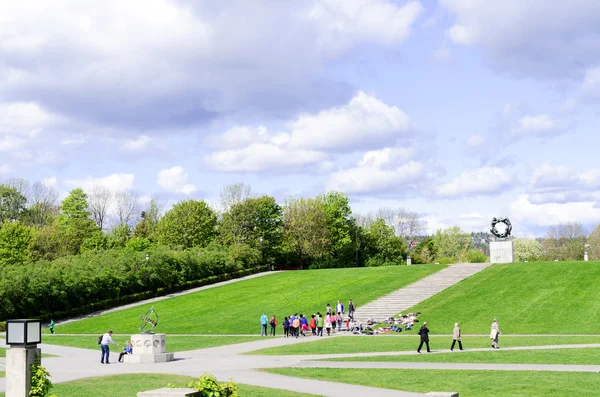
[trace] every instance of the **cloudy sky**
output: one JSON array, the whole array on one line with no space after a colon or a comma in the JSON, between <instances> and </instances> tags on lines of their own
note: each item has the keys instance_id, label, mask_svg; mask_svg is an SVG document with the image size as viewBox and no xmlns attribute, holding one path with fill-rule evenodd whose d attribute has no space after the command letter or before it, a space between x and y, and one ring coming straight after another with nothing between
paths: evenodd
<instances>
[{"instance_id":1,"label":"cloudy sky","mask_svg":"<svg viewBox=\"0 0 600 397\"><path fill-rule=\"evenodd\" d=\"M302 0L228 0L220 1L144 0L68 1L0 0L0 179L19 177L56 185L63 195L72 187L100 184L115 190L134 190L145 196L154 195L171 202L187 198L206 199L214 203L223 184L246 182L257 192L275 196L280 201L289 196L311 196L332 188L350 195L354 211L364 213L383 207L404 207L423 214L431 230L456 224L468 231L486 230L492 216L510 216L517 235L542 234L549 225L573 220L592 226L600 221L600 165L598 161L600 101L600 4L593 0Z\"/></svg>"}]
</instances>

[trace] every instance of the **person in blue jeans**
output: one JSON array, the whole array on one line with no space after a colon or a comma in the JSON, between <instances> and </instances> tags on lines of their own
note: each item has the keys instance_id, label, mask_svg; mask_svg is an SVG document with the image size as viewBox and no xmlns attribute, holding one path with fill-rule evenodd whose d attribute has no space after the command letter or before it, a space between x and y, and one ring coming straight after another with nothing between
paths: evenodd
<instances>
[{"instance_id":1,"label":"person in blue jeans","mask_svg":"<svg viewBox=\"0 0 600 397\"><path fill-rule=\"evenodd\" d=\"M261 336L268 336L267 333L267 327L268 319L265 313L264 312L260 319L261 323Z\"/></svg>"},{"instance_id":2,"label":"person in blue jeans","mask_svg":"<svg viewBox=\"0 0 600 397\"><path fill-rule=\"evenodd\" d=\"M101 345L102 352L101 357L101 363L104 364L109 364L109 355L110 351L109 347L109 343L119 346L119 344L113 341L111 336L113 332L114 331L110 330L102 336Z\"/></svg>"}]
</instances>

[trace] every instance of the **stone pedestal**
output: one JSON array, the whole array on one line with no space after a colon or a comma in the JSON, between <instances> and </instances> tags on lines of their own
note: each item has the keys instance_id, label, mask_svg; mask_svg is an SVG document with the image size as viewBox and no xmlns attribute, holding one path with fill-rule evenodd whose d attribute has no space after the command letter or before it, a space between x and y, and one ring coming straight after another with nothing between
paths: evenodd
<instances>
[{"instance_id":1,"label":"stone pedestal","mask_svg":"<svg viewBox=\"0 0 600 397\"><path fill-rule=\"evenodd\" d=\"M197 397L201 396L201 392L196 391L190 388L163 388L144 392L139 392L136 397Z\"/></svg>"},{"instance_id":2,"label":"stone pedestal","mask_svg":"<svg viewBox=\"0 0 600 397\"><path fill-rule=\"evenodd\" d=\"M513 241L491 241L490 244L490 263L513 263Z\"/></svg>"},{"instance_id":3,"label":"stone pedestal","mask_svg":"<svg viewBox=\"0 0 600 397\"><path fill-rule=\"evenodd\" d=\"M131 355L124 355L124 363L137 363L146 364L168 362L174 360L174 353L166 353L166 334L137 334L136 335L132 335L130 340L133 347Z\"/></svg>"},{"instance_id":4,"label":"stone pedestal","mask_svg":"<svg viewBox=\"0 0 600 397\"><path fill-rule=\"evenodd\" d=\"M31 386L31 372L30 365L36 363L36 353L41 357L41 349L36 347L24 348L12 347L6 350L6 397L28 397Z\"/></svg>"}]
</instances>

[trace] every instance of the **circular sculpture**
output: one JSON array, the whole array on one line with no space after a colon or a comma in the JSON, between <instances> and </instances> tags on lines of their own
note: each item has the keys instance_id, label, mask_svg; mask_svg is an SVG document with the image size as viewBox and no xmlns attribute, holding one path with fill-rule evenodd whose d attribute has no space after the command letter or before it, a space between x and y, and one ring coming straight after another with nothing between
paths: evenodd
<instances>
[{"instance_id":1,"label":"circular sculpture","mask_svg":"<svg viewBox=\"0 0 600 397\"><path fill-rule=\"evenodd\" d=\"M146 313L146 314L141 317L141 322L139 327L138 332L145 334L153 334L152 329L157 326L158 322L158 315L152 306ZM149 329L144 331L144 329L149 326Z\"/></svg>"},{"instance_id":2,"label":"circular sculpture","mask_svg":"<svg viewBox=\"0 0 600 397\"><path fill-rule=\"evenodd\" d=\"M506 238L510 237L512 230L512 226L509 219L505 217L500 217L498 218L494 217L491 223L491 227L490 232L495 236L498 238ZM499 232L495 226L499 223L504 223L506 227L504 231L505 232Z\"/></svg>"}]
</instances>

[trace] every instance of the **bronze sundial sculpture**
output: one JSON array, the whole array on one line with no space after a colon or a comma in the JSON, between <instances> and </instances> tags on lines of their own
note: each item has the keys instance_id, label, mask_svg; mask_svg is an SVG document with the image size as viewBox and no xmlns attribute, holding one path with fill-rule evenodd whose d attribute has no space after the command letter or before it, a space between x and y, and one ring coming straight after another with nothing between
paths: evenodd
<instances>
[{"instance_id":1,"label":"bronze sundial sculpture","mask_svg":"<svg viewBox=\"0 0 600 397\"><path fill-rule=\"evenodd\" d=\"M141 322L139 327L138 332L142 334L153 334L155 333L151 330L158 325L158 315L152 306L146 313L145 315L141 316ZM145 328L150 327L147 329Z\"/></svg>"}]
</instances>

